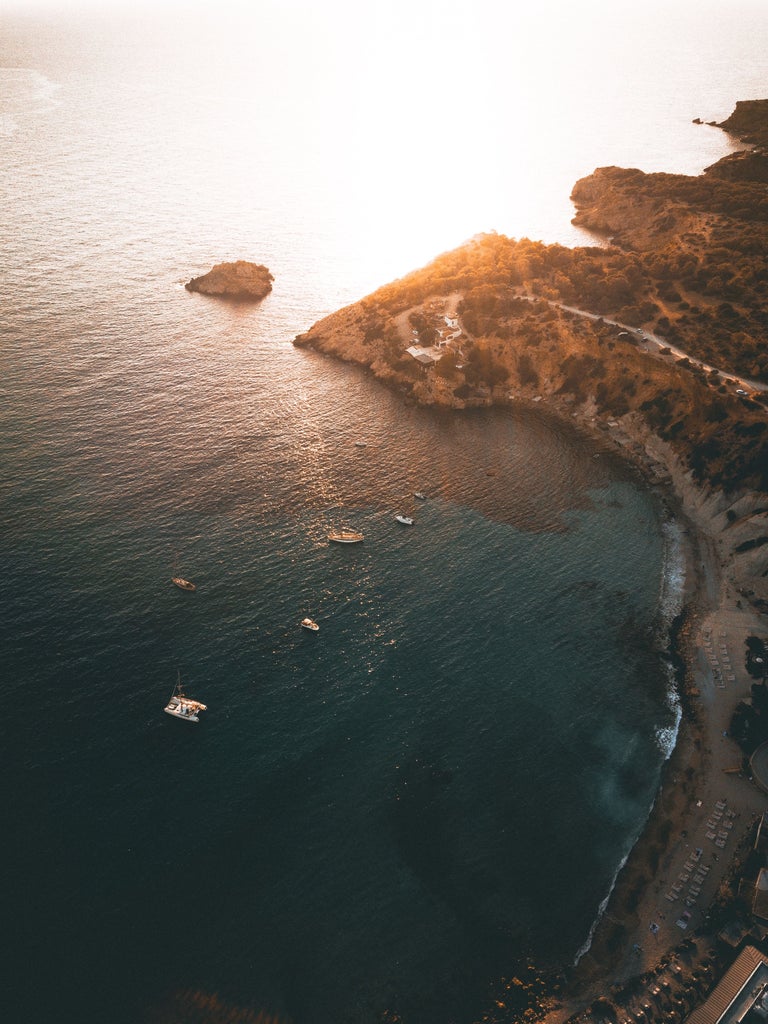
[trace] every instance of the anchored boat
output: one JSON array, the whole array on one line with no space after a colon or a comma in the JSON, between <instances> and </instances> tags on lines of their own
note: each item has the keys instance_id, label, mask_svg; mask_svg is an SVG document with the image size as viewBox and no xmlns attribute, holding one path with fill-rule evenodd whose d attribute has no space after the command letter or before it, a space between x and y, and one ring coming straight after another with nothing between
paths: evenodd
<instances>
[{"instance_id":1,"label":"anchored boat","mask_svg":"<svg viewBox=\"0 0 768 1024\"><path fill-rule=\"evenodd\" d=\"M172 577L172 581L176 586L185 591L192 592L196 590L196 585L189 581L180 577Z\"/></svg>"},{"instance_id":2,"label":"anchored boat","mask_svg":"<svg viewBox=\"0 0 768 1024\"><path fill-rule=\"evenodd\" d=\"M207 706L200 702L187 697L183 692L179 674L177 681L170 699L164 710L166 713L185 720L195 722L199 722L199 712L207 710Z\"/></svg>"},{"instance_id":3,"label":"anchored boat","mask_svg":"<svg viewBox=\"0 0 768 1024\"><path fill-rule=\"evenodd\" d=\"M362 542L365 536L361 533L348 530L336 530L328 532L327 537L329 542L344 544L353 544Z\"/></svg>"}]
</instances>

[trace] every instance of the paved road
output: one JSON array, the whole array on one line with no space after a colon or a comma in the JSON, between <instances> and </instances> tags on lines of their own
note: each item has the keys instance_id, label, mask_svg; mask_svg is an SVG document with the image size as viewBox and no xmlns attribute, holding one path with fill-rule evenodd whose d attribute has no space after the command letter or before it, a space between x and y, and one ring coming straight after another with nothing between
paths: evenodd
<instances>
[{"instance_id":1,"label":"paved road","mask_svg":"<svg viewBox=\"0 0 768 1024\"><path fill-rule=\"evenodd\" d=\"M613 325L635 338L642 350L658 356L661 349L669 349L668 356L688 359L692 365L699 367L707 373L717 372L724 381L736 389L741 389L748 396L758 393L768 393L768 384L751 380L720 369L691 356L682 350L672 345L662 337L649 332L640 330L606 317L550 300L545 300L529 295L521 295L529 301L546 301L550 305L579 316Z\"/></svg>"}]
</instances>

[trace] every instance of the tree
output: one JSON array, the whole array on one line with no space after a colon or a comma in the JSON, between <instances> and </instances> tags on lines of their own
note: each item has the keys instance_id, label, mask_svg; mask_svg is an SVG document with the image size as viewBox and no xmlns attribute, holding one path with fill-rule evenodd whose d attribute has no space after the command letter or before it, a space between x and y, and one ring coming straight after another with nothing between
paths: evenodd
<instances>
[{"instance_id":1,"label":"tree","mask_svg":"<svg viewBox=\"0 0 768 1024\"><path fill-rule=\"evenodd\" d=\"M539 383L539 376L528 353L522 353L519 358L518 363L518 374L521 385L526 385L530 384L536 387Z\"/></svg>"},{"instance_id":2,"label":"tree","mask_svg":"<svg viewBox=\"0 0 768 1024\"><path fill-rule=\"evenodd\" d=\"M447 350L435 365L435 371L437 376L450 380L454 379L458 376L457 363L457 354L451 350Z\"/></svg>"}]
</instances>

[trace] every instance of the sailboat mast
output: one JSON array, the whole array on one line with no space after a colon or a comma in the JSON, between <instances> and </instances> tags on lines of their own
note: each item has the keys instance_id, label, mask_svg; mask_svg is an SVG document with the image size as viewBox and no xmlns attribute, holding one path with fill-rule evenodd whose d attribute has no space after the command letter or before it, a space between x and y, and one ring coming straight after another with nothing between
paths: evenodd
<instances>
[{"instance_id":1,"label":"sailboat mast","mask_svg":"<svg viewBox=\"0 0 768 1024\"><path fill-rule=\"evenodd\" d=\"M180 671L177 671L177 681L172 691L171 698L180 694L181 690L180 675Z\"/></svg>"}]
</instances>

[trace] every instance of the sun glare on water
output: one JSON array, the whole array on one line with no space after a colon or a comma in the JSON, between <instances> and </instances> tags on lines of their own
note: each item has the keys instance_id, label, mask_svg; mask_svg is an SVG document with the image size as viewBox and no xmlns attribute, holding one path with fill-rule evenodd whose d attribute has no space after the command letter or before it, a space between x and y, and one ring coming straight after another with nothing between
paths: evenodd
<instances>
[{"instance_id":1,"label":"sun glare on water","mask_svg":"<svg viewBox=\"0 0 768 1024\"><path fill-rule=\"evenodd\" d=\"M512 16L495 7L484 12L457 5L397 5L344 12L335 6L336 18L316 17L297 26L300 57L292 68L293 86L311 105L300 158L313 161L320 194L343 244L365 260L373 260L380 281L419 265L481 231L508 228L517 206L531 208L544 201L546 187L536 169L540 160L549 158L553 143L552 124L539 118L542 108L555 108L559 77L541 72L543 49L554 64L563 36L542 37L540 28L521 15ZM566 224L569 185L562 192ZM307 112L304 99L294 109ZM524 152L517 144L526 139Z\"/></svg>"},{"instance_id":2,"label":"sun glare on water","mask_svg":"<svg viewBox=\"0 0 768 1024\"><path fill-rule=\"evenodd\" d=\"M695 6L685 0L642 6L622 0L543 0L535 5L425 0L394 0L386 5L337 0L318 5L305 0L225 0L214 9L198 0L156 2L111 0L47 0L8 0L9 5L88 23L115 16L126 18L127 32L119 58L132 73L137 60L147 66L146 80L159 83L158 107L169 131L187 131L190 151L189 180L177 186L190 195L205 189L222 204L220 217L251 223L254 236L264 235L256 210L278 218L284 236L308 223L324 225L319 251L356 267L361 287L373 288L486 230L575 245L590 240L571 225L570 190L577 179L603 164L614 163L650 170L671 169L672 149L689 129L693 148L712 143L712 157L691 173L722 156L722 138L692 128L692 116L728 116L706 107L708 53L687 53L692 85L689 95L676 84L668 125L646 122L649 90L666 89L664 70L653 63L666 48L646 44L669 38L669 48L684 46L693 28L724 9L713 0ZM169 178L175 169L162 167L162 136L146 140L147 126L126 119L126 151L136 162L137 178ZM637 125L637 147L625 146L632 133L615 131L616 123Z\"/></svg>"},{"instance_id":3,"label":"sun glare on water","mask_svg":"<svg viewBox=\"0 0 768 1024\"><path fill-rule=\"evenodd\" d=\"M568 224L573 213L569 198L573 183L596 166L626 158L647 170L663 169L671 154L652 152L659 125L644 125L642 96L664 84L645 40L664 32L684 36L697 12L684 0L643 8L623 2L545 0L535 5L502 4L494 0L479 0L474 4L395 1L388 5L337 2L310 11L294 2L289 88L296 90L295 114L306 119L302 157L313 161L319 192L343 244L376 267L379 282L405 271L485 230L577 244L589 239ZM635 152L616 154L611 144L616 123L636 120L642 143ZM696 100L680 96L683 123L688 126Z\"/></svg>"}]
</instances>

